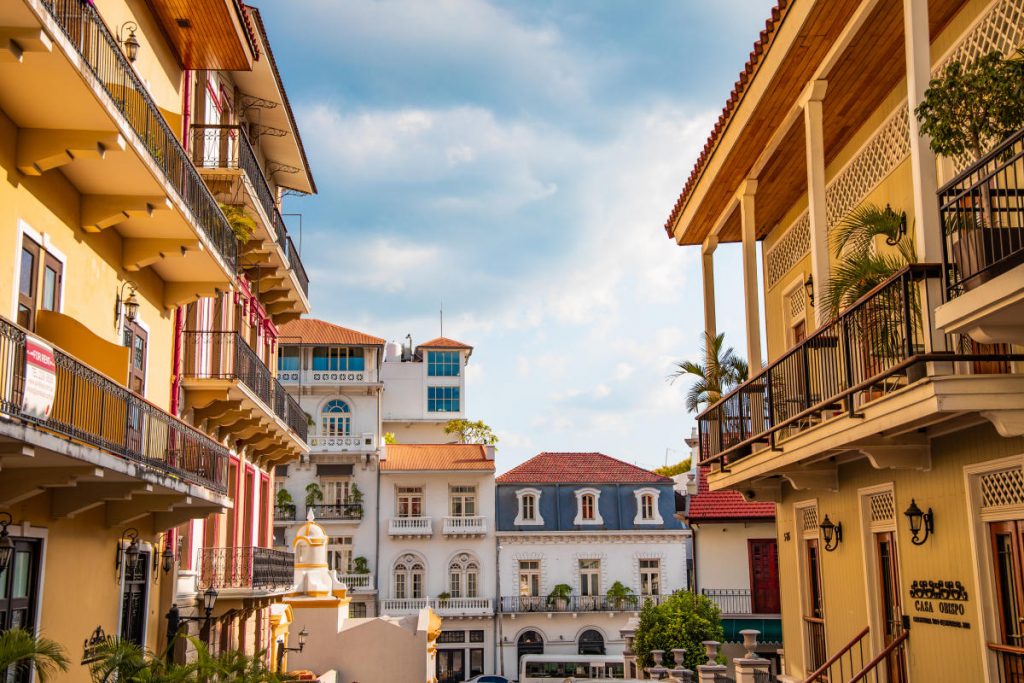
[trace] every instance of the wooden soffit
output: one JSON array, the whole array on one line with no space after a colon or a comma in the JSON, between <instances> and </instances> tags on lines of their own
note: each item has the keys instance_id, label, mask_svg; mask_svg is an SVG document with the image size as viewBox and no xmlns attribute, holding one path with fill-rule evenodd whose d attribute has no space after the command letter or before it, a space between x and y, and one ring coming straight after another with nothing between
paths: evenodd
<instances>
[{"instance_id":1,"label":"wooden soffit","mask_svg":"<svg viewBox=\"0 0 1024 683\"><path fill-rule=\"evenodd\" d=\"M236 0L146 0L149 6L176 52L182 66L187 69L200 69L234 71L252 69L255 48L250 27L241 4Z\"/></svg>"}]
</instances>

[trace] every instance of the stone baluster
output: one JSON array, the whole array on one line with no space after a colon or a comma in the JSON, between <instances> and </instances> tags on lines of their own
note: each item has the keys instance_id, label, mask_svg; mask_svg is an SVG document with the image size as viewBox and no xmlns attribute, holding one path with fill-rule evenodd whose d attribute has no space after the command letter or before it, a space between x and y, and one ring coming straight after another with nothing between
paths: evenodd
<instances>
[{"instance_id":1,"label":"stone baluster","mask_svg":"<svg viewBox=\"0 0 1024 683\"><path fill-rule=\"evenodd\" d=\"M766 675L770 672L770 664L769 660L758 657L756 651L759 631L752 629L740 630L746 652L744 657L733 660L736 677L736 683L757 683L759 674Z\"/></svg>"},{"instance_id":2,"label":"stone baluster","mask_svg":"<svg viewBox=\"0 0 1024 683\"><path fill-rule=\"evenodd\" d=\"M671 650L675 664L675 668L670 671L672 678L680 683L692 683L693 675L693 671L685 668L685 656L686 650L683 648L675 648Z\"/></svg>"},{"instance_id":3,"label":"stone baluster","mask_svg":"<svg viewBox=\"0 0 1024 683\"><path fill-rule=\"evenodd\" d=\"M700 683L715 683L717 677L726 675L727 667L717 663L718 648L721 644L717 641L710 641L702 641L706 651L707 664L697 666L698 679Z\"/></svg>"}]
</instances>

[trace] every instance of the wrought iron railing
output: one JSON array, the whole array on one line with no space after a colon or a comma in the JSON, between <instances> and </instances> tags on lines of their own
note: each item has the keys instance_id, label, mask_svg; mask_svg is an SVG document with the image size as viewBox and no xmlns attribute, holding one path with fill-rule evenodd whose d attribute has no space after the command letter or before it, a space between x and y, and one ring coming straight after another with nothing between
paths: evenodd
<instances>
[{"instance_id":1,"label":"wrought iron railing","mask_svg":"<svg viewBox=\"0 0 1024 683\"><path fill-rule=\"evenodd\" d=\"M996 670L999 683L1019 683L1024 682L1024 648L1001 644L988 643L988 648L996 657Z\"/></svg>"},{"instance_id":2,"label":"wrought iron railing","mask_svg":"<svg viewBox=\"0 0 1024 683\"><path fill-rule=\"evenodd\" d=\"M264 171L243 127L238 125L216 124L193 124L191 128L192 142L192 156L196 165L203 168L236 168L242 170L253 188L260 206L273 228L275 240L282 250L304 293L308 295L308 279L299 254L287 233L287 228Z\"/></svg>"},{"instance_id":3,"label":"wrought iron railing","mask_svg":"<svg viewBox=\"0 0 1024 683\"><path fill-rule=\"evenodd\" d=\"M745 615L753 613L751 593L750 589L702 589L702 594L712 600L719 608L721 614L741 614Z\"/></svg>"},{"instance_id":4,"label":"wrought iron railing","mask_svg":"<svg viewBox=\"0 0 1024 683\"><path fill-rule=\"evenodd\" d=\"M922 311L934 309L942 271L939 264L915 264L904 268L849 307L843 313L701 413L697 419L702 463L731 463L750 454L757 443L775 447L776 441L813 427L823 421L842 414L855 415L860 406L926 377L928 361L945 361L955 373L992 372L979 369L977 363L1022 360L1024 355L983 348L958 335L932 335L932 352L925 353L928 331L924 330ZM1008 364L996 372L1010 371Z\"/></svg>"},{"instance_id":5,"label":"wrought iron railing","mask_svg":"<svg viewBox=\"0 0 1024 683\"><path fill-rule=\"evenodd\" d=\"M649 602L656 605L667 599L667 595L632 595L619 597L603 596L587 596L574 595L566 597L544 596L501 596L501 611L511 613L527 613L531 612L544 613L558 612L563 613L600 612L639 611Z\"/></svg>"},{"instance_id":6,"label":"wrought iron railing","mask_svg":"<svg viewBox=\"0 0 1024 683\"><path fill-rule=\"evenodd\" d=\"M304 442L308 437L308 425L303 412L294 398L289 395L260 357L237 332L209 331L185 331L184 336L184 366L182 376L187 378L208 379L237 379L250 389L267 407L283 420Z\"/></svg>"},{"instance_id":7,"label":"wrought iron railing","mask_svg":"<svg viewBox=\"0 0 1024 683\"><path fill-rule=\"evenodd\" d=\"M290 588L294 582L294 553L269 548L245 546L247 547L209 547L201 549L199 559L200 587L204 589L211 586L216 589L248 589L261 590Z\"/></svg>"},{"instance_id":8,"label":"wrought iron railing","mask_svg":"<svg viewBox=\"0 0 1024 683\"><path fill-rule=\"evenodd\" d=\"M363 515L363 508L361 503L336 503L334 504L316 504L309 506L313 510L316 520L355 520L362 519Z\"/></svg>"},{"instance_id":9,"label":"wrought iron railing","mask_svg":"<svg viewBox=\"0 0 1024 683\"><path fill-rule=\"evenodd\" d=\"M943 237L943 254L948 298L956 297L1015 266L1024 263L1024 129L1021 129L938 191L938 195Z\"/></svg>"},{"instance_id":10,"label":"wrought iron railing","mask_svg":"<svg viewBox=\"0 0 1024 683\"><path fill-rule=\"evenodd\" d=\"M151 161L158 167L190 212L193 221L207 237L233 273L237 267L237 241L231 226L142 82L124 55L118 42L110 32L92 3L81 0L41 0L44 6L77 51L83 67L89 70L109 98L108 102L121 114L150 153Z\"/></svg>"},{"instance_id":11,"label":"wrought iron railing","mask_svg":"<svg viewBox=\"0 0 1024 683\"><path fill-rule=\"evenodd\" d=\"M274 505L274 521L294 521L296 518L296 504L285 504L283 505Z\"/></svg>"},{"instance_id":12,"label":"wrought iron railing","mask_svg":"<svg viewBox=\"0 0 1024 683\"><path fill-rule=\"evenodd\" d=\"M229 455L227 449L203 433L174 417L58 348L54 348L56 391L49 417L41 418L24 409L27 331L0 316L0 412L118 456L164 472L220 493L226 493L227 472Z\"/></svg>"},{"instance_id":13,"label":"wrought iron railing","mask_svg":"<svg viewBox=\"0 0 1024 683\"><path fill-rule=\"evenodd\" d=\"M833 666L838 662L850 662L855 654L859 655L859 662L863 665L863 640L868 632L867 627L830 658L827 654L827 648L824 619L817 617L810 617L804 616L803 620L807 647L807 667L812 670L812 674L803 683L826 683L831 680L828 676ZM845 670L853 673L852 663Z\"/></svg>"}]
</instances>

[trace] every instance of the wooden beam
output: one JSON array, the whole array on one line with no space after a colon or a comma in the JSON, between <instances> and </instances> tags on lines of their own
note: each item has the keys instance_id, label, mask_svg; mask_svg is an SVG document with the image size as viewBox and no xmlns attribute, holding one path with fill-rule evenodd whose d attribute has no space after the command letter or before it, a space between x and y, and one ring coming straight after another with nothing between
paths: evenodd
<instances>
[{"instance_id":1,"label":"wooden beam","mask_svg":"<svg viewBox=\"0 0 1024 683\"><path fill-rule=\"evenodd\" d=\"M81 226L84 231L96 233L132 218L151 218L158 212L174 210L173 204L167 196L102 195L83 194L80 201Z\"/></svg>"},{"instance_id":2,"label":"wooden beam","mask_svg":"<svg viewBox=\"0 0 1024 683\"><path fill-rule=\"evenodd\" d=\"M200 240L172 239L152 239L128 238L123 241L122 254L122 264L125 270L134 272L154 264L167 257L184 257L189 251L198 252L204 250Z\"/></svg>"},{"instance_id":3,"label":"wooden beam","mask_svg":"<svg viewBox=\"0 0 1024 683\"><path fill-rule=\"evenodd\" d=\"M72 467L68 468L54 467L35 467L29 468L6 469L0 479L0 507L6 507L38 495L49 488L74 486L79 479L88 478L103 478L104 470L99 467Z\"/></svg>"},{"instance_id":4,"label":"wooden beam","mask_svg":"<svg viewBox=\"0 0 1024 683\"><path fill-rule=\"evenodd\" d=\"M118 132L78 130L22 128L17 133L17 169L26 175L39 176L48 171L70 163L76 159L104 159L107 152L125 151L127 142Z\"/></svg>"}]
</instances>

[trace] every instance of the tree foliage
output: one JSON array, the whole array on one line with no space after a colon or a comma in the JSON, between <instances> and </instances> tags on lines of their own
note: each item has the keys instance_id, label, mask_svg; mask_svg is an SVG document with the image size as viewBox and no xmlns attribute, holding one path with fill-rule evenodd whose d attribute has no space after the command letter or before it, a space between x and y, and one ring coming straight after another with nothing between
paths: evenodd
<instances>
[{"instance_id":1,"label":"tree foliage","mask_svg":"<svg viewBox=\"0 0 1024 683\"><path fill-rule=\"evenodd\" d=\"M4 673L13 674L16 679L19 673L34 667L38 680L42 683L47 683L58 671L67 672L69 661L62 646L58 643L45 637L38 637L26 630L19 628L13 628L0 633L0 674Z\"/></svg>"},{"instance_id":2,"label":"tree foliage","mask_svg":"<svg viewBox=\"0 0 1024 683\"><path fill-rule=\"evenodd\" d=\"M658 604L648 600L641 609L633 649L637 653L638 665L641 669L653 665L652 650L664 650L667 664L671 666L678 663L673 661L671 650L675 648L686 648L684 667L695 671L697 665L706 663L702 641L709 640L724 641L724 633L717 605L707 597L686 591L678 591Z\"/></svg>"},{"instance_id":3,"label":"tree foliage","mask_svg":"<svg viewBox=\"0 0 1024 683\"><path fill-rule=\"evenodd\" d=\"M677 369L668 376L671 382L682 377L688 377L694 380L687 392L685 400L687 410L692 413L698 412L701 406L715 403L733 387L748 379L749 370L747 362L736 354L731 347L725 349L724 332L715 336L705 332L700 349L701 361L695 362L686 360L675 363Z\"/></svg>"},{"instance_id":4,"label":"tree foliage","mask_svg":"<svg viewBox=\"0 0 1024 683\"><path fill-rule=\"evenodd\" d=\"M653 470L654 473L662 476L671 477L690 471L692 464L691 458L686 458L677 463L660 467Z\"/></svg>"},{"instance_id":5,"label":"tree foliage","mask_svg":"<svg viewBox=\"0 0 1024 683\"><path fill-rule=\"evenodd\" d=\"M496 445L499 439L494 433L491 427L482 421L472 421L464 419L453 419L448 422L445 427L445 434L456 435L460 443L468 444Z\"/></svg>"},{"instance_id":6,"label":"tree foliage","mask_svg":"<svg viewBox=\"0 0 1024 683\"><path fill-rule=\"evenodd\" d=\"M922 101L915 111L922 132L930 137L932 150L938 154L954 158L968 158L972 161L977 161L1008 135L1024 126L1024 61L1020 57L1007 59L998 51L993 51L966 64L956 60L948 65L940 76L931 81Z\"/></svg>"}]
</instances>

